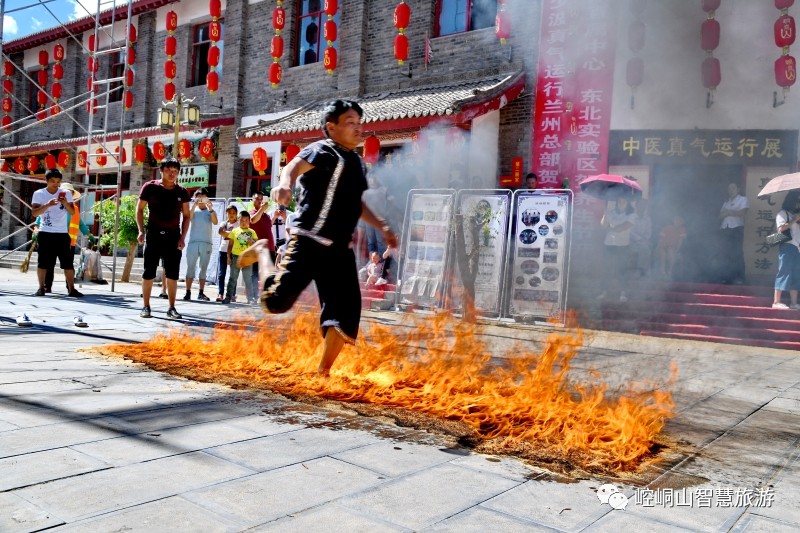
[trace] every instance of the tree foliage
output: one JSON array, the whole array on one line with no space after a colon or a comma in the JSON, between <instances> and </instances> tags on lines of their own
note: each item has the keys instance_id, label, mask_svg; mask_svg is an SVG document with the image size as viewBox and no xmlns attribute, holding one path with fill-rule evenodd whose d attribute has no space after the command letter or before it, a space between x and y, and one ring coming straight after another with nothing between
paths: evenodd
<instances>
[{"instance_id":1,"label":"tree foliage","mask_svg":"<svg viewBox=\"0 0 800 533\"><path fill-rule=\"evenodd\" d=\"M129 248L137 243L138 231L135 217L138 198L134 195L123 196L120 202L119 219L119 227L115 234L115 218L116 204L112 199L94 205L93 210L99 214L102 231L99 245L104 248L113 249L113 239L116 234L118 247ZM147 210L145 210L145 226L147 221Z\"/></svg>"}]
</instances>

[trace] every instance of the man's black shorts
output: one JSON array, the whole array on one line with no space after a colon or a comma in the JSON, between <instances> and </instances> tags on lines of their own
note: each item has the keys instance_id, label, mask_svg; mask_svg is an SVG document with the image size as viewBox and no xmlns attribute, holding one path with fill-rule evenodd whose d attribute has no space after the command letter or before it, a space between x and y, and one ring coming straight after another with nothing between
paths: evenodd
<instances>
[{"instance_id":1,"label":"man's black shorts","mask_svg":"<svg viewBox=\"0 0 800 533\"><path fill-rule=\"evenodd\" d=\"M178 247L178 242L181 235L179 231L149 231L146 235L144 251L144 271L142 275L142 280L151 280L155 279L159 262L161 261L166 278L176 280L179 278L180 261L182 256L182 252Z\"/></svg>"},{"instance_id":2,"label":"man's black shorts","mask_svg":"<svg viewBox=\"0 0 800 533\"><path fill-rule=\"evenodd\" d=\"M57 258L59 259L62 270L74 270L73 260L74 258L70 237L68 233L51 233L39 231L38 236L38 268L43 269L50 269L54 268Z\"/></svg>"}]
</instances>

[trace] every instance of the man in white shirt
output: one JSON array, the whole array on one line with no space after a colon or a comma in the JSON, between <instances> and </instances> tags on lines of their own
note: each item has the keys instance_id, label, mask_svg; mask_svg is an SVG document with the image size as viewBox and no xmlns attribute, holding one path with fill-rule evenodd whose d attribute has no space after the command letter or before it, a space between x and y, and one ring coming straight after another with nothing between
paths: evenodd
<instances>
[{"instance_id":1,"label":"man in white shirt","mask_svg":"<svg viewBox=\"0 0 800 533\"><path fill-rule=\"evenodd\" d=\"M60 260L60 265L64 272L69 296L74 297L83 297L81 293L74 288L74 274L73 253L67 223L75 208L72 202L72 193L60 188L62 175L57 169L50 169L45 175L47 186L34 192L31 205L33 217L41 216L41 223L38 234L38 263L37 272L39 288L34 295L39 296L45 296L45 280L48 269L54 268L56 259Z\"/></svg>"},{"instance_id":2,"label":"man in white shirt","mask_svg":"<svg viewBox=\"0 0 800 533\"><path fill-rule=\"evenodd\" d=\"M728 187L729 198L725 201L720 212L721 226L721 244L722 248L720 256L722 260L720 276L723 283L744 284L745 280L745 267L743 249L745 215L749 207L749 203L746 197L739 194L739 186L732 182Z\"/></svg>"}]
</instances>

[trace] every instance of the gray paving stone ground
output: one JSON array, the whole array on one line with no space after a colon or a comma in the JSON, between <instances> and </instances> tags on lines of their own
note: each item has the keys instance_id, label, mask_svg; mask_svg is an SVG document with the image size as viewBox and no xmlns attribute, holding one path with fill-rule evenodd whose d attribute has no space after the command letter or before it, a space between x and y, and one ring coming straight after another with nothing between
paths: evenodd
<instances>
[{"instance_id":1,"label":"gray paving stone ground","mask_svg":"<svg viewBox=\"0 0 800 533\"><path fill-rule=\"evenodd\" d=\"M574 361L575 375L587 376L591 369L601 370L611 385L667 376L673 360L680 371L673 391L679 415L667 425L667 435L685 446L670 462L651 468L648 487L616 483L628 507L616 509L598 499L597 490L606 480L584 479L573 482L510 458L492 457L446 446L438 436L299 404L277 397L173 377L130 362L102 357L78 349L112 343L140 341L177 324L165 318L166 301L154 299L154 320L139 319L138 284L118 284L113 294L108 286L83 286L87 297L79 301L59 295L35 298L35 275L0 269L0 532L66 531L341 532L714 531L779 532L800 530L800 446L800 356L793 352L650 338L602 332L587 332L584 348ZM548 330L499 325L487 329L487 341L499 349L521 342L530 347L542 346ZM227 309L214 303L178 302L185 319L179 324L201 330L231 319ZM15 317L24 311L34 323L30 328L17 327ZM391 314L367 315L364 322L391 320ZM76 329L72 318L80 313L90 326ZM258 309L239 306L238 312L258 314Z\"/></svg>"}]
</instances>

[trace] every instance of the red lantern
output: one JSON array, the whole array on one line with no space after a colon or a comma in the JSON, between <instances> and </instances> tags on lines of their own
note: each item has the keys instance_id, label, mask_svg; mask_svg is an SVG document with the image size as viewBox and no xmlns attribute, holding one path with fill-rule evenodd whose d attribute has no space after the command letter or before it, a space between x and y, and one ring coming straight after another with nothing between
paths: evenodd
<instances>
[{"instance_id":1,"label":"red lantern","mask_svg":"<svg viewBox=\"0 0 800 533\"><path fill-rule=\"evenodd\" d=\"M56 157L51 154L47 154L45 157L45 167L49 170L55 169L57 165L57 162Z\"/></svg>"},{"instance_id":2,"label":"red lantern","mask_svg":"<svg viewBox=\"0 0 800 533\"><path fill-rule=\"evenodd\" d=\"M719 46L721 29L718 21L714 19L707 19L703 21L701 28L701 47L704 51L709 52L713 51Z\"/></svg>"},{"instance_id":3,"label":"red lantern","mask_svg":"<svg viewBox=\"0 0 800 533\"><path fill-rule=\"evenodd\" d=\"M10 79L6 79L4 80L3 81L3 89L5 93L12 94L14 90L14 86L12 81Z\"/></svg>"},{"instance_id":4,"label":"red lantern","mask_svg":"<svg viewBox=\"0 0 800 533\"><path fill-rule=\"evenodd\" d=\"M252 163L254 168L260 175L264 175L266 169L268 165L268 157L266 152L262 147L258 147L253 150L252 157Z\"/></svg>"},{"instance_id":5,"label":"red lantern","mask_svg":"<svg viewBox=\"0 0 800 533\"><path fill-rule=\"evenodd\" d=\"M96 114L98 107L98 101L96 98L86 102L86 107L87 113L89 113Z\"/></svg>"},{"instance_id":6,"label":"red lantern","mask_svg":"<svg viewBox=\"0 0 800 533\"><path fill-rule=\"evenodd\" d=\"M776 45L781 48L790 46L795 42L796 34L796 26L794 18L788 15L783 15L777 19L774 25L774 36Z\"/></svg>"},{"instance_id":7,"label":"red lantern","mask_svg":"<svg viewBox=\"0 0 800 533\"><path fill-rule=\"evenodd\" d=\"M176 63L172 60L167 60L164 64L164 74L166 78L170 79L174 79L177 75L177 68Z\"/></svg>"},{"instance_id":8,"label":"red lantern","mask_svg":"<svg viewBox=\"0 0 800 533\"><path fill-rule=\"evenodd\" d=\"M38 90L37 93L37 102L40 106L44 106L47 102L48 101L48 97L46 92L42 90Z\"/></svg>"},{"instance_id":9,"label":"red lantern","mask_svg":"<svg viewBox=\"0 0 800 533\"><path fill-rule=\"evenodd\" d=\"M59 63L55 63L53 67L53 71L52 72L53 78L58 80L63 79L64 70L63 69L63 65Z\"/></svg>"},{"instance_id":10,"label":"red lantern","mask_svg":"<svg viewBox=\"0 0 800 533\"><path fill-rule=\"evenodd\" d=\"M337 40L337 25L335 21L331 20L327 20L324 24L324 38L329 44Z\"/></svg>"},{"instance_id":11,"label":"red lantern","mask_svg":"<svg viewBox=\"0 0 800 533\"><path fill-rule=\"evenodd\" d=\"M177 41L174 36L171 35L166 37L165 44L165 51L167 56L170 57L174 56L176 53Z\"/></svg>"},{"instance_id":12,"label":"red lantern","mask_svg":"<svg viewBox=\"0 0 800 533\"><path fill-rule=\"evenodd\" d=\"M219 63L220 55L220 51L219 47L215 46L210 46L207 55L207 59L208 65L212 67L216 67Z\"/></svg>"},{"instance_id":13,"label":"red lantern","mask_svg":"<svg viewBox=\"0 0 800 533\"><path fill-rule=\"evenodd\" d=\"M130 47L128 48L127 49L127 62L128 66L132 66L135 64L136 56L136 52L134 48Z\"/></svg>"},{"instance_id":14,"label":"red lantern","mask_svg":"<svg viewBox=\"0 0 800 533\"><path fill-rule=\"evenodd\" d=\"M276 88L281 81L282 77L282 68L280 63L275 62L270 65L269 70L269 80L271 84L272 88Z\"/></svg>"},{"instance_id":15,"label":"red lantern","mask_svg":"<svg viewBox=\"0 0 800 533\"><path fill-rule=\"evenodd\" d=\"M795 58L790 55L783 55L775 61L774 69L776 82L779 86L786 88L792 86L796 82L797 66Z\"/></svg>"},{"instance_id":16,"label":"red lantern","mask_svg":"<svg viewBox=\"0 0 800 533\"><path fill-rule=\"evenodd\" d=\"M199 147L199 151L202 161L208 161L213 159L214 153L214 144L213 140L206 138L201 141Z\"/></svg>"},{"instance_id":17,"label":"red lantern","mask_svg":"<svg viewBox=\"0 0 800 533\"><path fill-rule=\"evenodd\" d=\"M125 91L124 102L125 102L124 106L126 110L128 110L132 108L134 101L134 96L132 92L130 91Z\"/></svg>"},{"instance_id":18,"label":"red lantern","mask_svg":"<svg viewBox=\"0 0 800 533\"><path fill-rule=\"evenodd\" d=\"M38 85L42 87L46 86L48 82L48 74L46 70L41 70L37 72L37 77Z\"/></svg>"},{"instance_id":19,"label":"red lantern","mask_svg":"<svg viewBox=\"0 0 800 533\"><path fill-rule=\"evenodd\" d=\"M364 157L363 156L364 161L370 164L373 164L377 162L379 158L380 148L380 140L374 135L372 135L366 139L365 139L363 151Z\"/></svg>"},{"instance_id":20,"label":"red lantern","mask_svg":"<svg viewBox=\"0 0 800 533\"><path fill-rule=\"evenodd\" d=\"M27 164L27 168L30 173L36 173L39 168L39 161L37 157L36 156L32 156L28 158Z\"/></svg>"},{"instance_id":21,"label":"red lantern","mask_svg":"<svg viewBox=\"0 0 800 533\"><path fill-rule=\"evenodd\" d=\"M70 156L69 152L62 150L58 155L57 162L57 166L63 171L69 164L70 160Z\"/></svg>"},{"instance_id":22,"label":"red lantern","mask_svg":"<svg viewBox=\"0 0 800 533\"><path fill-rule=\"evenodd\" d=\"M222 36L222 24L218 21L214 20L209 23L209 37L213 44L221 40Z\"/></svg>"},{"instance_id":23,"label":"red lantern","mask_svg":"<svg viewBox=\"0 0 800 533\"><path fill-rule=\"evenodd\" d=\"M43 49L39 51L38 56L38 61L41 68L45 68L49 63L49 55L47 51Z\"/></svg>"},{"instance_id":24,"label":"red lantern","mask_svg":"<svg viewBox=\"0 0 800 533\"><path fill-rule=\"evenodd\" d=\"M775 7L780 10L787 9L793 5L794 4L794 0L775 0Z\"/></svg>"},{"instance_id":25,"label":"red lantern","mask_svg":"<svg viewBox=\"0 0 800 533\"><path fill-rule=\"evenodd\" d=\"M61 106L56 103L50 107L50 116L54 116L61 112Z\"/></svg>"},{"instance_id":26,"label":"red lantern","mask_svg":"<svg viewBox=\"0 0 800 533\"><path fill-rule=\"evenodd\" d=\"M294 159L300 151L300 149L297 145L293 144L288 144L285 151L286 155L286 161L287 163Z\"/></svg>"},{"instance_id":27,"label":"red lantern","mask_svg":"<svg viewBox=\"0 0 800 533\"><path fill-rule=\"evenodd\" d=\"M278 35L280 34L280 31L284 29L286 19L285 18L285 10L281 7L277 7L273 10L272 17L272 21L273 27Z\"/></svg>"},{"instance_id":28,"label":"red lantern","mask_svg":"<svg viewBox=\"0 0 800 533\"><path fill-rule=\"evenodd\" d=\"M13 105L12 99L8 97L4 97L2 100L2 111L6 113L10 113L12 111Z\"/></svg>"},{"instance_id":29,"label":"red lantern","mask_svg":"<svg viewBox=\"0 0 800 533\"><path fill-rule=\"evenodd\" d=\"M721 0L702 0L702 7L703 11L708 12L714 11L719 8L720 4L721 4Z\"/></svg>"},{"instance_id":30,"label":"red lantern","mask_svg":"<svg viewBox=\"0 0 800 533\"><path fill-rule=\"evenodd\" d=\"M127 160L127 155L126 150L123 146L122 150L121 161L122 164L125 164ZM120 152L120 148L118 145L115 149L115 154L119 154ZM119 159L118 155L114 157L119 160Z\"/></svg>"},{"instance_id":31,"label":"red lantern","mask_svg":"<svg viewBox=\"0 0 800 533\"><path fill-rule=\"evenodd\" d=\"M640 20L634 20L629 24L628 41L629 49L634 53L638 53L643 49L645 42L645 24Z\"/></svg>"},{"instance_id":32,"label":"red lantern","mask_svg":"<svg viewBox=\"0 0 800 533\"><path fill-rule=\"evenodd\" d=\"M323 63L329 75L333 73L336 68L337 64L337 50L332 47L328 47L324 50L323 59Z\"/></svg>"},{"instance_id":33,"label":"red lantern","mask_svg":"<svg viewBox=\"0 0 800 533\"><path fill-rule=\"evenodd\" d=\"M94 81L93 76L89 76L87 80L87 91L92 92L94 87Z\"/></svg>"},{"instance_id":34,"label":"red lantern","mask_svg":"<svg viewBox=\"0 0 800 533\"><path fill-rule=\"evenodd\" d=\"M176 92L176 88L174 84L170 82L164 85L164 96L167 101L172 100L175 96Z\"/></svg>"},{"instance_id":35,"label":"red lantern","mask_svg":"<svg viewBox=\"0 0 800 533\"><path fill-rule=\"evenodd\" d=\"M87 67L89 72L94 73L98 72L99 68L99 60L93 56L89 56L87 60Z\"/></svg>"},{"instance_id":36,"label":"red lantern","mask_svg":"<svg viewBox=\"0 0 800 533\"><path fill-rule=\"evenodd\" d=\"M178 25L178 18L177 13L173 11L168 11L166 18L166 28L168 32L173 32L177 29Z\"/></svg>"},{"instance_id":37,"label":"red lantern","mask_svg":"<svg viewBox=\"0 0 800 533\"><path fill-rule=\"evenodd\" d=\"M96 157L96 161L98 165L102 167L106 165L108 160L106 155L98 155L98 157ZM95 150L95 154L104 154L104 149L100 147L99 147Z\"/></svg>"},{"instance_id":38,"label":"red lantern","mask_svg":"<svg viewBox=\"0 0 800 533\"><path fill-rule=\"evenodd\" d=\"M186 139L183 139L178 142L178 152L180 159L185 161L189 159L192 155L192 146L190 141Z\"/></svg>"},{"instance_id":39,"label":"red lantern","mask_svg":"<svg viewBox=\"0 0 800 533\"><path fill-rule=\"evenodd\" d=\"M218 90L219 86L219 76L217 72L212 70L207 75L207 87L210 93L212 94Z\"/></svg>"},{"instance_id":40,"label":"red lantern","mask_svg":"<svg viewBox=\"0 0 800 533\"><path fill-rule=\"evenodd\" d=\"M77 164L78 164L80 168L86 168L87 166L87 152L83 150L82 150L78 152L77 157Z\"/></svg>"},{"instance_id":41,"label":"red lantern","mask_svg":"<svg viewBox=\"0 0 800 533\"><path fill-rule=\"evenodd\" d=\"M719 59L714 57L707 57L702 64L702 75L704 87L713 90L721 83L721 68Z\"/></svg>"},{"instance_id":42,"label":"red lantern","mask_svg":"<svg viewBox=\"0 0 800 533\"><path fill-rule=\"evenodd\" d=\"M58 62L63 61L64 57L65 50L62 44L57 44L54 46L53 53L53 59Z\"/></svg>"},{"instance_id":43,"label":"red lantern","mask_svg":"<svg viewBox=\"0 0 800 533\"><path fill-rule=\"evenodd\" d=\"M12 119L10 116L6 115L2 117L2 126L4 130L8 131L11 129Z\"/></svg>"},{"instance_id":44,"label":"red lantern","mask_svg":"<svg viewBox=\"0 0 800 533\"><path fill-rule=\"evenodd\" d=\"M25 172L26 170L26 164L24 159L23 158L19 158L15 160L14 164L14 168L16 172L16 173L21 174Z\"/></svg>"},{"instance_id":45,"label":"red lantern","mask_svg":"<svg viewBox=\"0 0 800 533\"><path fill-rule=\"evenodd\" d=\"M221 15L221 0L210 0L209 4L209 8L210 16L218 19Z\"/></svg>"},{"instance_id":46,"label":"red lantern","mask_svg":"<svg viewBox=\"0 0 800 533\"><path fill-rule=\"evenodd\" d=\"M9 61L5 61L3 65L4 75L6 76L10 76L14 75L15 71L15 67L13 63Z\"/></svg>"},{"instance_id":47,"label":"red lantern","mask_svg":"<svg viewBox=\"0 0 800 533\"><path fill-rule=\"evenodd\" d=\"M495 31L496 35L500 40L502 44L506 44L508 38L511 34L511 19L509 14L502 8L497 12L495 24Z\"/></svg>"},{"instance_id":48,"label":"red lantern","mask_svg":"<svg viewBox=\"0 0 800 533\"><path fill-rule=\"evenodd\" d=\"M133 85L135 80L135 73L133 69L127 69L125 73L125 86L130 89Z\"/></svg>"},{"instance_id":49,"label":"red lantern","mask_svg":"<svg viewBox=\"0 0 800 533\"><path fill-rule=\"evenodd\" d=\"M10 172L10 168L9 163L7 160L3 160L2 166L0 168L3 172Z\"/></svg>"},{"instance_id":50,"label":"red lantern","mask_svg":"<svg viewBox=\"0 0 800 533\"><path fill-rule=\"evenodd\" d=\"M52 84L51 89L51 93L53 98L56 99L61 98L62 94L62 86L60 83L56 82Z\"/></svg>"},{"instance_id":51,"label":"red lantern","mask_svg":"<svg viewBox=\"0 0 800 533\"><path fill-rule=\"evenodd\" d=\"M90 34L88 38L88 49L91 53L95 51L95 36L94 34Z\"/></svg>"},{"instance_id":52,"label":"red lantern","mask_svg":"<svg viewBox=\"0 0 800 533\"><path fill-rule=\"evenodd\" d=\"M46 119L48 115L48 113L46 109L42 109L38 111L37 110L36 116L37 120L42 121Z\"/></svg>"},{"instance_id":53,"label":"red lantern","mask_svg":"<svg viewBox=\"0 0 800 533\"><path fill-rule=\"evenodd\" d=\"M394 43L394 56L398 63L402 65L408 57L409 42L407 36L404 34L400 33L395 36Z\"/></svg>"},{"instance_id":54,"label":"red lantern","mask_svg":"<svg viewBox=\"0 0 800 533\"><path fill-rule=\"evenodd\" d=\"M153 144L152 152L154 158L157 162L161 162L166 156L166 147L162 142L158 141Z\"/></svg>"},{"instance_id":55,"label":"red lantern","mask_svg":"<svg viewBox=\"0 0 800 533\"><path fill-rule=\"evenodd\" d=\"M644 68L644 63L641 57L634 57L629 59L626 66L626 81L629 86L633 88L640 86L643 82Z\"/></svg>"},{"instance_id":56,"label":"red lantern","mask_svg":"<svg viewBox=\"0 0 800 533\"><path fill-rule=\"evenodd\" d=\"M338 0L325 0L324 5L324 13L330 17L336 16L335 15L338 10Z\"/></svg>"},{"instance_id":57,"label":"red lantern","mask_svg":"<svg viewBox=\"0 0 800 533\"><path fill-rule=\"evenodd\" d=\"M277 35L272 37L270 49L270 53L275 61L282 57L284 49L284 41L282 37Z\"/></svg>"},{"instance_id":58,"label":"red lantern","mask_svg":"<svg viewBox=\"0 0 800 533\"><path fill-rule=\"evenodd\" d=\"M399 30L403 30L408 27L410 21L411 11L410 7L403 1L395 8L394 15L394 26Z\"/></svg>"},{"instance_id":59,"label":"red lantern","mask_svg":"<svg viewBox=\"0 0 800 533\"><path fill-rule=\"evenodd\" d=\"M130 27L129 38L129 43L133 44L137 42L137 31L136 27L132 24Z\"/></svg>"},{"instance_id":60,"label":"red lantern","mask_svg":"<svg viewBox=\"0 0 800 533\"><path fill-rule=\"evenodd\" d=\"M134 157L136 162L138 166L142 166L147 159L147 145L144 143L139 143L134 146Z\"/></svg>"}]
</instances>

